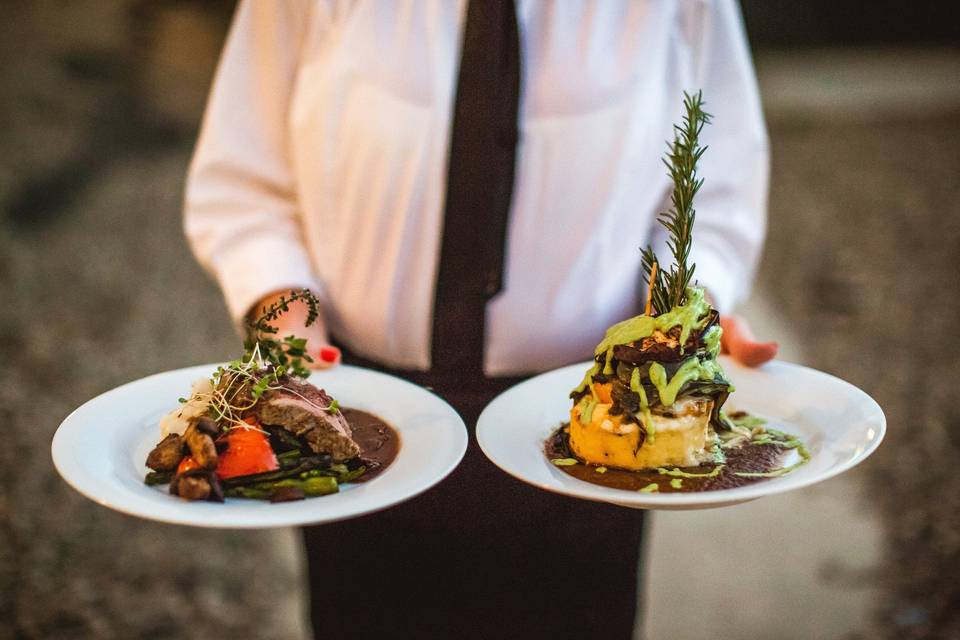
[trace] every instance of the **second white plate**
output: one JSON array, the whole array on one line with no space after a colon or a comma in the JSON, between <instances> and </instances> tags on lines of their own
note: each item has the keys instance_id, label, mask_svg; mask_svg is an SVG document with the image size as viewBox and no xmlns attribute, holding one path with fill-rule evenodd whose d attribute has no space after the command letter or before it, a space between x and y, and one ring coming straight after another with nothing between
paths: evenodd
<instances>
[{"instance_id":1,"label":"second white plate","mask_svg":"<svg viewBox=\"0 0 960 640\"><path fill-rule=\"evenodd\" d=\"M591 362L573 365L539 375L508 390L492 401L480 416L476 432L480 447L491 461L507 473L542 489L583 499L608 502L634 508L653 509L693 509L726 506L811 485L841 473L866 459L880 443L885 431L885 417L877 403L860 389L834 376L798 365L775 361L756 369L744 367L725 357L720 360L736 390L724 406L727 411L742 410L767 419L769 426L800 436L811 453L810 461L789 474L736 489L683 493L640 493L600 486L576 479L556 468L544 455L544 442L560 424L569 420L569 393L580 381Z\"/></svg>"}]
</instances>

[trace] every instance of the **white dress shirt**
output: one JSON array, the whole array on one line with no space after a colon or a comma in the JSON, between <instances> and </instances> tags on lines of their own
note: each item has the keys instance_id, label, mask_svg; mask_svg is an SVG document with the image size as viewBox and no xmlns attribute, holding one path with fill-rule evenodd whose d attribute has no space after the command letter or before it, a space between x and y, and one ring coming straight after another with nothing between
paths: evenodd
<instances>
[{"instance_id":1,"label":"white dress shirt","mask_svg":"<svg viewBox=\"0 0 960 640\"><path fill-rule=\"evenodd\" d=\"M241 2L218 69L188 181L184 226L196 256L220 281L231 315L238 320L262 296L287 287L309 287L322 298L325 321L332 334L354 351L400 368L429 368L434 291L443 218L448 143L466 1L441 0L290 0ZM769 151L755 79L737 4L731 0L605 0L601 2L517 0L523 66L516 179L508 229L504 290L487 304L485 370L489 376L536 371L588 358L608 326L638 312L642 295L640 247L652 242L663 262L671 258L655 216L667 206L671 184L661 159L682 112L682 91L702 91L713 120L702 136L709 147L699 166L705 184L699 193L692 253L698 282L708 288L721 311L729 310L748 292L764 235Z\"/></svg>"}]
</instances>

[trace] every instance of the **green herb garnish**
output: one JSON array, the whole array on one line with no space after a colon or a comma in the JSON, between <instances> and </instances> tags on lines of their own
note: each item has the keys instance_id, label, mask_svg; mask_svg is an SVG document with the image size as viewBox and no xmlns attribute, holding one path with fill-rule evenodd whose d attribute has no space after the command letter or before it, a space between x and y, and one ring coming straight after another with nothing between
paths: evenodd
<instances>
[{"instance_id":1,"label":"green herb garnish","mask_svg":"<svg viewBox=\"0 0 960 640\"><path fill-rule=\"evenodd\" d=\"M319 316L319 301L313 293L306 289L291 290L289 296L282 296L270 306L263 307L259 316L246 322L246 337L244 343L244 360L256 359L284 370L297 377L305 377L309 375L309 370L303 363L313 363L313 358L306 353L307 340L291 335L279 340L275 337L279 330L271 323L288 311L291 303L301 301L307 305L308 313L305 326L311 326Z\"/></svg>"},{"instance_id":2,"label":"green herb garnish","mask_svg":"<svg viewBox=\"0 0 960 640\"><path fill-rule=\"evenodd\" d=\"M252 428L243 418L268 391L284 388L295 395L299 395L292 389L283 386L282 381L285 376L307 377L310 372L306 365L314 360L306 353L307 339L289 335L280 340L276 338L279 329L272 323L289 310L290 303L301 301L307 305L308 313L305 326L310 326L319 317L319 301L309 290L293 290L270 305L262 308L259 316L247 320L243 356L216 370L211 379L213 391L193 398L208 401L207 414L225 429L237 427ZM340 409L335 399L327 406L318 406L319 409L335 413ZM306 402L313 402L300 396Z\"/></svg>"},{"instance_id":3,"label":"green herb garnish","mask_svg":"<svg viewBox=\"0 0 960 640\"><path fill-rule=\"evenodd\" d=\"M687 265L691 246L692 230L695 218L694 198L704 181L697 176L696 164L708 147L700 147L699 137L705 123L710 121L710 114L703 111L702 91L692 95L684 93L685 114L681 125L674 125L674 141L668 144L668 155L663 161L667 167L674 186L671 196L672 209L659 215L658 222L666 228L671 236L668 242L675 262L668 270L664 269L650 245L642 250L642 264L646 281L651 291L652 306L656 314L663 313L686 302L686 293L695 269L695 264Z\"/></svg>"}]
</instances>

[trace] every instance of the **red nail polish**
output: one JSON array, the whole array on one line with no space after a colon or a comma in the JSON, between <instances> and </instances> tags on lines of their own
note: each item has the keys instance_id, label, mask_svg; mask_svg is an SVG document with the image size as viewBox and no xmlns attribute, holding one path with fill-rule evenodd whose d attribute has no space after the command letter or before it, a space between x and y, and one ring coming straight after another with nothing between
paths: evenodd
<instances>
[{"instance_id":1,"label":"red nail polish","mask_svg":"<svg viewBox=\"0 0 960 640\"><path fill-rule=\"evenodd\" d=\"M339 355L339 349L332 347L322 347L320 350L320 358L325 362L332 363L336 361Z\"/></svg>"}]
</instances>

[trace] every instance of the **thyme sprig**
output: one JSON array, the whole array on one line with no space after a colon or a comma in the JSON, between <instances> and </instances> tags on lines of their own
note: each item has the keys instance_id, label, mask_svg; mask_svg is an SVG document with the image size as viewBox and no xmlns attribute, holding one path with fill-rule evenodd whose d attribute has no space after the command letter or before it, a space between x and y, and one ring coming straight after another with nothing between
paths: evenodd
<instances>
[{"instance_id":1,"label":"thyme sprig","mask_svg":"<svg viewBox=\"0 0 960 640\"><path fill-rule=\"evenodd\" d=\"M244 360L255 358L264 366L269 364L299 378L309 376L309 371L304 363L312 363L313 359L306 351L307 340L291 335L278 339L279 329L272 323L289 310L289 304L302 300L307 306L307 316L305 326L311 326L319 316L319 301L313 293L306 289L290 290L289 295L280 296L274 303L261 309L260 315L255 318L248 318L246 325L246 336L244 342Z\"/></svg>"},{"instance_id":2,"label":"thyme sprig","mask_svg":"<svg viewBox=\"0 0 960 640\"><path fill-rule=\"evenodd\" d=\"M710 121L711 115L703 111L702 91L692 95L684 92L684 115L681 125L674 125L674 139L668 146L667 156L663 159L674 186L671 195L672 210L660 213L658 221L670 234L668 244L675 261L669 270L665 269L650 246L642 250L642 266L646 281L651 290L652 306L656 314L663 313L686 302L686 292L695 270L695 264L687 264L690 252L695 214L693 200L703 183L703 179L698 177L696 164L708 147L699 145L699 137L704 125ZM659 266L650 282L654 263Z\"/></svg>"},{"instance_id":3,"label":"thyme sprig","mask_svg":"<svg viewBox=\"0 0 960 640\"><path fill-rule=\"evenodd\" d=\"M298 289L281 296L274 303L261 308L259 315L249 317L245 324L244 356L216 369L211 380L213 391L201 400L208 401L208 414L227 429L239 427L252 428L243 418L267 392L283 389L321 410L335 413L339 410L335 400L328 406L319 406L283 383L287 375L303 378L310 374L306 364L314 361L306 351L307 339L291 335L278 339L279 329L273 323L290 308L291 303L301 301L307 305L306 327L312 325L319 316L319 300L307 289Z\"/></svg>"},{"instance_id":4,"label":"thyme sprig","mask_svg":"<svg viewBox=\"0 0 960 640\"><path fill-rule=\"evenodd\" d=\"M290 384L289 376L306 377L310 374L305 364L314 361L306 352L307 340L293 336L277 339L279 329L272 323L288 310L291 303L298 301L306 302L308 313L305 325L310 326L319 317L319 301L310 291L301 288L281 297L274 303L262 308L259 316L247 320L243 356L217 368L210 379L208 388L195 389L189 398L179 398L181 404L202 403L207 415L218 423L223 431L235 428L259 429L247 420L250 412L268 391L283 390L319 410L334 414L340 411L337 401L332 399L326 406L319 405L297 391L296 386Z\"/></svg>"}]
</instances>

